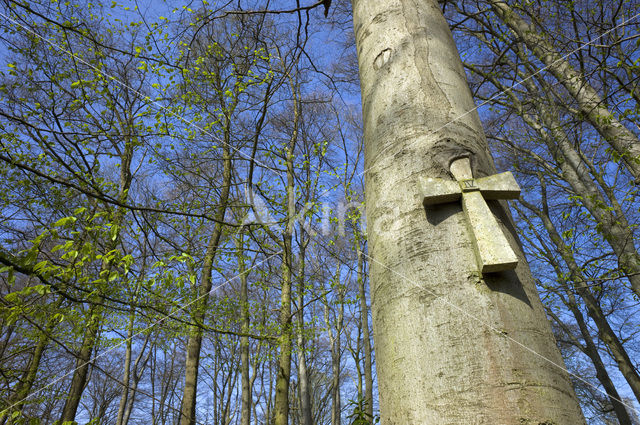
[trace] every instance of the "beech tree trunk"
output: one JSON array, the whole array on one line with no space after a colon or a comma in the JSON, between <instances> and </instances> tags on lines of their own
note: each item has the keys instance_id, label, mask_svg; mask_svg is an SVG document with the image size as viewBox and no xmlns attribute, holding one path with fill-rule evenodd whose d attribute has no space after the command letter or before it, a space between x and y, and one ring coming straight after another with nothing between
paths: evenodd
<instances>
[{"instance_id":1,"label":"beech tree trunk","mask_svg":"<svg viewBox=\"0 0 640 425\"><path fill-rule=\"evenodd\" d=\"M354 24L359 61L364 121L367 214L372 306L382 424L585 424L582 414L517 238L505 203L489 202L520 262L514 271L479 274L466 221L459 203L445 204L425 211L419 181L421 177L453 179L449 172L450 162L463 156L470 156L475 177L490 175L496 172L453 39L436 1L398 0L376 1L354 0Z\"/></svg>"}]
</instances>

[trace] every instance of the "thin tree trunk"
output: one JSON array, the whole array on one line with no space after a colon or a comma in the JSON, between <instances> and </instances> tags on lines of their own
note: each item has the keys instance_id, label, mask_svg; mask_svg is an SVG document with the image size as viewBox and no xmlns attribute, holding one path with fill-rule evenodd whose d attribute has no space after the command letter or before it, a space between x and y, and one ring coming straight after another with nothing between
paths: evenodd
<instances>
[{"instance_id":1,"label":"thin tree trunk","mask_svg":"<svg viewBox=\"0 0 640 425\"><path fill-rule=\"evenodd\" d=\"M574 304L572 311L578 323L585 342L585 353L589 356L593 363L596 370L596 376L605 390L613 407L615 413L621 425L634 425L625 406L621 401L621 397L617 391L609 375L590 334L583 317Z\"/></svg>"},{"instance_id":2,"label":"thin tree trunk","mask_svg":"<svg viewBox=\"0 0 640 425\"><path fill-rule=\"evenodd\" d=\"M332 344L332 373L333 377L332 390L332 425L341 425L341 397L340 393L341 379L341 337L343 328L344 310L344 288L342 287L340 273L341 269L339 265L336 274L336 282L338 289L338 316L335 324L336 334Z\"/></svg>"},{"instance_id":3,"label":"thin tree trunk","mask_svg":"<svg viewBox=\"0 0 640 425\"><path fill-rule=\"evenodd\" d=\"M289 413L289 390L291 369L292 331L291 305L292 299L291 289L292 283L293 263L292 240L294 220L296 213L294 162L294 150L297 140L297 136L300 114L296 88L292 82L294 117L293 132L286 153L287 183L286 192L287 218L286 227L283 235L282 272L282 281L279 320L281 335L279 339L280 350L276 382L274 406L274 425L287 425Z\"/></svg>"},{"instance_id":4,"label":"thin tree trunk","mask_svg":"<svg viewBox=\"0 0 640 425\"><path fill-rule=\"evenodd\" d=\"M248 295L248 282L244 258L244 251L243 234L240 233L237 244L238 271L240 276L240 300L242 319L242 333L246 334L240 337L241 365L241 385L242 389L241 400L241 425L250 425L251 417L252 387L250 373L250 362L249 339L246 335L250 328L250 319Z\"/></svg>"},{"instance_id":5,"label":"thin tree trunk","mask_svg":"<svg viewBox=\"0 0 640 425\"><path fill-rule=\"evenodd\" d=\"M226 213L230 191L232 171L232 162L229 144L229 122L227 118L224 144L223 145L223 172L221 193L217 210L215 216L215 225L204 256L200 283L197 294L198 301L193 304L192 319L195 325L191 326L187 343L185 369L185 382L183 396L181 404L180 425L194 425L196 421L195 413L196 407L198 372L203 334L202 325L204 325L209 296L212 286L212 276L213 264L223 232L223 224Z\"/></svg>"},{"instance_id":6,"label":"thin tree trunk","mask_svg":"<svg viewBox=\"0 0 640 425\"><path fill-rule=\"evenodd\" d=\"M324 299L324 308L325 322L329 335L331 347L331 362L332 368L331 391L330 391L332 403L331 416L331 421L332 425L340 425L341 421L340 375L341 371L341 336L343 324L344 312L344 289L341 285L341 263L338 262L333 280L332 292L336 293L336 304L338 307L338 314L332 324L331 315L330 303L325 292ZM332 329L332 327L335 331L335 335Z\"/></svg>"},{"instance_id":7,"label":"thin tree trunk","mask_svg":"<svg viewBox=\"0 0 640 425\"><path fill-rule=\"evenodd\" d=\"M369 419L373 419L373 390L372 363L371 342L369 329L368 312L366 297L364 270L364 258L360 244L358 239L357 266L357 279L359 292L360 310L360 317L363 335L364 355L365 396L366 408L366 412Z\"/></svg>"},{"instance_id":8,"label":"thin tree trunk","mask_svg":"<svg viewBox=\"0 0 640 425\"><path fill-rule=\"evenodd\" d=\"M637 400L640 400L640 377L625 348L609 324L596 299L587 289L583 288L576 291L586 303L588 315L592 318L598 329L602 341L606 344L620 371L632 390ZM586 283L578 283L577 286L584 286Z\"/></svg>"},{"instance_id":9,"label":"thin tree trunk","mask_svg":"<svg viewBox=\"0 0 640 425\"><path fill-rule=\"evenodd\" d=\"M122 391L116 421L116 425L124 425L127 408L129 400L131 373L132 349L136 311L135 302L138 298L138 295L141 287L145 269L146 269L146 247L147 241L145 239L142 251L142 256L143 260L139 278L137 280L136 286L132 296L132 303L130 308L125 349L125 358L123 366ZM140 354L136 360L135 365L136 367L147 343L149 336L147 338Z\"/></svg>"},{"instance_id":10,"label":"thin tree trunk","mask_svg":"<svg viewBox=\"0 0 640 425\"><path fill-rule=\"evenodd\" d=\"M341 406L340 387L341 381L340 377L341 369L340 365L341 361L341 357L340 353L341 347L341 333L339 329L337 329L335 338L332 342L331 352L332 366L332 383L331 387L332 399L332 408L331 421L332 425L341 425Z\"/></svg>"},{"instance_id":11,"label":"thin tree trunk","mask_svg":"<svg viewBox=\"0 0 640 425\"><path fill-rule=\"evenodd\" d=\"M584 346L574 339L573 343L587 355L591 360L594 366L597 378L602 385L611 403L620 425L634 425L625 406L621 401L620 396L608 373L590 333L584 318L575 301L575 298L570 291L566 291L568 299L564 302L572 312L578 324L584 342ZM551 311L550 313L558 324L564 327L564 324ZM567 330L564 331L573 339L573 335Z\"/></svg>"},{"instance_id":12,"label":"thin tree trunk","mask_svg":"<svg viewBox=\"0 0 640 425\"><path fill-rule=\"evenodd\" d=\"M130 395L124 413L122 424L127 425L132 411L139 382L141 378L142 374L151 355L151 350L150 348L143 360L142 355L145 348L150 338L151 334L150 333L147 337L143 346L133 365L133 382L130 388Z\"/></svg>"},{"instance_id":13,"label":"thin tree trunk","mask_svg":"<svg viewBox=\"0 0 640 425\"><path fill-rule=\"evenodd\" d=\"M21 412L24 406L24 402L30 393L36 378L44 352L50 341L52 333L55 327L60 322L55 318L51 318L47 323L45 329L41 332L24 376L20 381L15 392L8 402L9 406L14 405L11 410L12 412L19 411ZM60 297L55 304L54 311L58 309L62 304L64 298ZM0 424L4 424L10 416L11 412L0 419Z\"/></svg>"},{"instance_id":14,"label":"thin tree trunk","mask_svg":"<svg viewBox=\"0 0 640 425\"><path fill-rule=\"evenodd\" d=\"M620 156L635 179L636 183L640 183L640 141L633 133L620 123L613 113L606 108L605 104L597 92L580 73L573 68L567 59L560 54L541 32L532 25L528 23L502 0L489 0L489 4L498 16L527 46L540 61L545 64L550 73L562 84L576 101L581 111L589 122L609 143Z\"/></svg>"},{"instance_id":15,"label":"thin tree trunk","mask_svg":"<svg viewBox=\"0 0 640 425\"><path fill-rule=\"evenodd\" d=\"M290 235L284 235L285 247L283 255L283 274L281 292L281 302L279 320L281 335L279 339L280 353L278 359L278 367L276 379L275 397L274 404L274 425L287 425L289 413L289 391L291 367L292 329L291 328L291 263L292 259L291 250L291 239Z\"/></svg>"},{"instance_id":16,"label":"thin tree trunk","mask_svg":"<svg viewBox=\"0 0 640 425\"><path fill-rule=\"evenodd\" d=\"M532 423L585 424L582 414L555 342L543 308L514 231L511 217L504 203L489 202L520 262L514 271L479 274L465 215L458 204L443 205L425 212L420 178L438 177L452 179L449 170L451 162L463 156L470 156L475 177L493 174L495 169L453 39L436 1L398 0L377 1L353 0L354 24L358 53L364 121L366 195L370 274L381 418L383 424L493 423L497 424Z\"/></svg>"},{"instance_id":17,"label":"thin tree trunk","mask_svg":"<svg viewBox=\"0 0 640 425\"><path fill-rule=\"evenodd\" d=\"M87 381L87 377L93 351L97 341L102 322L103 308L95 304L90 307L88 314L89 320L86 326L80 350L77 354L75 368L70 387L63 409L59 423L62 424L66 422L75 422L75 418L78 406Z\"/></svg>"},{"instance_id":18,"label":"thin tree trunk","mask_svg":"<svg viewBox=\"0 0 640 425\"><path fill-rule=\"evenodd\" d=\"M132 307L129 317L129 322L127 328L127 335L125 353L125 358L123 366L124 370L122 381L122 391L116 421L116 425L123 425L123 421L129 395L129 391L132 356L132 348L133 326L135 317L135 313Z\"/></svg>"},{"instance_id":19,"label":"thin tree trunk","mask_svg":"<svg viewBox=\"0 0 640 425\"><path fill-rule=\"evenodd\" d=\"M300 261L298 283L298 292L297 296L298 312L297 316L298 322L297 344L298 346L298 378L299 384L298 388L300 403L300 411L301 425L313 425L311 406L311 402L308 373L307 369L305 351L305 338L303 334L304 330L304 304L305 282L305 250L301 248L300 257Z\"/></svg>"},{"instance_id":20,"label":"thin tree trunk","mask_svg":"<svg viewBox=\"0 0 640 425\"><path fill-rule=\"evenodd\" d=\"M94 298L88 312L88 322L84 328L82 344L77 356L76 363L69 391L61 414L60 423L69 422L74 422L81 396L86 386L89 367L102 324L104 311L102 304L104 300L102 295L98 294ZM118 200L121 204L125 204L129 197L129 191L132 180L131 165L136 141L133 136L135 127L130 119L124 119L119 116L119 122L125 123L121 131L127 138L120 160L119 184ZM120 242L121 225L124 220L126 212L123 207L118 207L113 216L112 229L115 229L115 233L107 243L106 252L114 251ZM106 260L102 262L99 276L106 272L107 277L113 265L111 260Z\"/></svg>"}]
</instances>

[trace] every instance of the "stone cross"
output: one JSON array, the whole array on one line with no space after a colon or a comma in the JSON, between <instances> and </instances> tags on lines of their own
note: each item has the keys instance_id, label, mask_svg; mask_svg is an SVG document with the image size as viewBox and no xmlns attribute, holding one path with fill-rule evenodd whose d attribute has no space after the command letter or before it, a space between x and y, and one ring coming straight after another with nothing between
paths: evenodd
<instances>
[{"instance_id":1,"label":"stone cross","mask_svg":"<svg viewBox=\"0 0 640 425\"><path fill-rule=\"evenodd\" d=\"M423 205L429 206L456 201L462 197L462 204L472 238L479 269L483 273L502 271L515 268L518 262L517 258L485 200L516 199L520 196L520 189L511 172L507 172L477 179L473 179L469 158L461 158L452 162L450 169L456 181L428 178L423 180L422 187L424 196Z\"/></svg>"}]
</instances>

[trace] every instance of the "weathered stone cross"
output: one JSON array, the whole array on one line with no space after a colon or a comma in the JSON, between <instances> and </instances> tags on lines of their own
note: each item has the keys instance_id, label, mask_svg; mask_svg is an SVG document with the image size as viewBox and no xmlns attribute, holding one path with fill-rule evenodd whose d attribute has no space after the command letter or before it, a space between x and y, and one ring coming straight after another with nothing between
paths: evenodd
<instances>
[{"instance_id":1,"label":"weathered stone cross","mask_svg":"<svg viewBox=\"0 0 640 425\"><path fill-rule=\"evenodd\" d=\"M507 172L477 179L473 179L469 158L462 158L453 161L450 167L451 172L457 181L428 178L423 180L422 187L424 195L423 204L429 206L456 201L461 198L463 208L471 233L479 269L483 273L514 269L518 262L517 258L485 200L510 199L517 199L520 194L520 189L511 172Z\"/></svg>"}]
</instances>

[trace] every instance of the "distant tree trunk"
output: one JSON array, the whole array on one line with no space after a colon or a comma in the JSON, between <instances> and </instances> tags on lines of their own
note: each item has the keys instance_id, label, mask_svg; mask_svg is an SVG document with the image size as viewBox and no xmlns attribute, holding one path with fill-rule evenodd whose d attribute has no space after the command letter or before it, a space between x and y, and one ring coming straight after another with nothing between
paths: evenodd
<instances>
[{"instance_id":1,"label":"distant tree trunk","mask_svg":"<svg viewBox=\"0 0 640 425\"><path fill-rule=\"evenodd\" d=\"M116 425L124 425L131 387L131 378L132 356L134 328L136 313L135 301L138 297L142 282L142 277L137 282L135 291L132 297L132 303L128 317L127 335L125 347L125 358L123 366L122 391L116 421ZM146 248L146 243L145 243L142 254L143 261L140 276L144 275L146 252L144 252ZM146 340L143 349L146 344Z\"/></svg>"},{"instance_id":2,"label":"distant tree trunk","mask_svg":"<svg viewBox=\"0 0 640 425\"><path fill-rule=\"evenodd\" d=\"M291 367L292 332L291 307L292 258L292 240L290 232L285 232L284 241L285 239L282 267L283 271L281 291L279 322L281 335L279 339L279 343L280 353L278 359L278 368L276 382L274 408L274 425L287 425L289 413L289 390Z\"/></svg>"},{"instance_id":3,"label":"distant tree trunk","mask_svg":"<svg viewBox=\"0 0 640 425\"><path fill-rule=\"evenodd\" d=\"M87 314L88 320L86 325L80 350L76 355L76 359L75 368L68 394L66 398L59 424L66 422L75 422L75 418L78 406L87 381L87 377L93 351L97 341L102 322L103 308L95 303L89 309Z\"/></svg>"},{"instance_id":4,"label":"distant tree trunk","mask_svg":"<svg viewBox=\"0 0 640 425\"><path fill-rule=\"evenodd\" d=\"M540 61L545 64L550 73L561 83L576 101L582 113L587 120L609 143L620 156L638 184L640 184L640 139L620 123L613 113L607 109L597 91L589 83L584 76L573 68L567 59L560 54L541 32L532 25L528 23L502 0L489 0L489 4L502 21L520 38Z\"/></svg>"},{"instance_id":5,"label":"distant tree trunk","mask_svg":"<svg viewBox=\"0 0 640 425\"><path fill-rule=\"evenodd\" d=\"M74 422L81 397L86 386L89 367L102 324L104 311L102 304L104 300L103 296L99 293L93 297L92 302L87 313L87 322L83 329L83 337L80 349L77 354L76 363L69 391L61 414L60 423L69 422ZM134 126L129 116L129 121L122 119L123 127L120 132L125 135L126 141L120 159L120 164L118 190L118 200L121 204L125 204L129 197L129 191L132 180L131 165L136 144ZM125 208L117 207L112 220L112 229L116 229L115 235L106 243L105 252L109 252L117 248L120 241L120 229L126 213ZM105 272L109 274L113 266L112 261L104 260L101 265L100 276Z\"/></svg>"},{"instance_id":6,"label":"distant tree trunk","mask_svg":"<svg viewBox=\"0 0 640 425\"><path fill-rule=\"evenodd\" d=\"M611 379L601 358L597 348L592 338L583 316L577 305L575 298L571 292L567 290L567 299L565 303L573 314L579 327L584 342L584 346L575 340L572 342L590 358L594 366L597 378L602 385L611 403L620 425L634 425L623 403L620 402L621 398ZM564 323L551 312L550 313L559 325L564 327ZM564 331L571 337L573 337L569 330Z\"/></svg>"},{"instance_id":7,"label":"distant tree trunk","mask_svg":"<svg viewBox=\"0 0 640 425\"><path fill-rule=\"evenodd\" d=\"M132 357L132 346L133 328L135 317L135 310L132 306L129 316L129 322L127 328L127 336L125 348L125 358L123 366L124 370L122 381L122 391L116 421L116 425L123 425L125 412L129 396L129 392Z\"/></svg>"},{"instance_id":8,"label":"distant tree trunk","mask_svg":"<svg viewBox=\"0 0 640 425\"><path fill-rule=\"evenodd\" d=\"M250 372L250 356L249 337L245 335L240 337L242 393L241 396L241 425L250 425L251 418L252 390ZM240 299L242 327L242 333L248 334L250 327L250 319L248 295L248 282L246 268L244 258L244 251L243 234L240 233L237 244L238 271L240 278Z\"/></svg>"},{"instance_id":9,"label":"distant tree trunk","mask_svg":"<svg viewBox=\"0 0 640 425\"><path fill-rule=\"evenodd\" d=\"M341 357L342 346L341 339L344 323L344 302L345 290L344 286L340 283L341 279L339 270L336 278L339 285L338 300L338 315L336 323L336 335L332 352L332 365L333 381L334 385L332 399L333 410L332 417L333 417L332 424L335 425L341 425L342 402L341 397Z\"/></svg>"},{"instance_id":10,"label":"distant tree trunk","mask_svg":"<svg viewBox=\"0 0 640 425\"><path fill-rule=\"evenodd\" d=\"M332 425L340 425L341 421L341 404L340 389L341 381L340 377L341 371L341 337L343 325L344 313L344 289L341 282L341 263L338 262L333 280L332 291L336 297L329 300L325 293L324 299L325 309L325 322L328 330L331 346L331 362L332 366L331 397L332 402L331 421ZM331 303L337 306L337 315L332 319L332 313L333 311L330 307Z\"/></svg>"},{"instance_id":11,"label":"distant tree trunk","mask_svg":"<svg viewBox=\"0 0 640 425\"><path fill-rule=\"evenodd\" d=\"M331 421L332 425L341 425L341 400L340 389L341 381L340 377L341 371L341 334L339 329L336 329L336 335L332 341L331 350L332 372L332 383L331 388L332 408Z\"/></svg>"},{"instance_id":12,"label":"distant tree trunk","mask_svg":"<svg viewBox=\"0 0 640 425\"><path fill-rule=\"evenodd\" d=\"M132 412L139 382L151 354L151 349L147 352L146 356L142 357L145 348L150 338L151 334L149 334L146 339L141 350L136 359L133 365L132 373L133 373L132 381L130 389L130 393L124 413L122 423L122 425L127 425Z\"/></svg>"},{"instance_id":13,"label":"distant tree trunk","mask_svg":"<svg viewBox=\"0 0 640 425\"><path fill-rule=\"evenodd\" d=\"M576 425L585 423L537 292L514 231L512 219L504 203L489 202L520 261L516 271L479 274L465 216L459 204L447 204L424 212L420 178L436 177L452 179L449 168L452 161L463 156L470 156L475 177L493 174L495 169L453 39L436 1L396 0L377 1L353 0L354 22L359 62L364 122L366 198L371 291L382 424L411 424L474 423L511 424L519 423Z\"/></svg>"},{"instance_id":14,"label":"distant tree trunk","mask_svg":"<svg viewBox=\"0 0 640 425\"><path fill-rule=\"evenodd\" d=\"M373 418L373 388L372 365L371 341L370 337L365 285L364 260L362 250L363 248L358 239L357 266L357 277L360 305L360 317L363 335L364 355L365 396L366 406L366 412L369 418Z\"/></svg>"},{"instance_id":15,"label":"distant tree trunk","mask_svg":"<svg viewBox=\"0 0 640 425\"><path fill-rule=\"evenodd\" d=\"M289 413L289 390L291 369L292 345L292 326L291 307L292 299L293 253L292 238L295 221L296 209L295 177L294 172L294 149L297 141L300 116L298 99L295 86L292 82L292 90L294 97L293 107L294 121L292 134L286 152L286 175L287 179L286 194L286 203L287 209L285 230L283 236L282 251L282 281L279 320L281 334L279 342L280 350L276 383L274 406L274 425L287 425Z\"/></svg>"},{"instance_id":16,"label":"distant tree trunk","mask_svg":"<svg viewBox=\"0 0 640 425\"><path fill-rule=\"evenodd\" d=\"M304 307L305 277L305 250L301 248L300 257L300 263L298 281L298 293L297 297L298 311L297 317L298 321L297 343L298 347L298 378L299 384L298 388L300 403L300 411L301 425L313 425L311 406L311 401L309 384L309 380L306 362L305 348L304 323Z\"/></svg>"},{"instance_id":17,"label":"distant tree trunk","mask_svg":"<svg viewBox=\"0 0 640 425\"><path fill-rule=\"evenodd\" d=\"M201 280L197 293L199 300L193 304L191 320L196 324L190 327L186 353L185 372L185 385L181 404L180 425L196 425L196 407L198 372L203 333L201 326L205 321L209 296L212 286L212 275L213 265L223 233L223 224L226 213L231 186L232 168L232 159L230 149L229 122L227 117L225 136L223 147L223 174L221 184L222 188L218 206L215 216L215 225L208 244L203 261Z\"/></svg>"},{"instance_id":18,"label":"distant tree trunk","mask_svg":"<svg viewBox=\"0 0 640 425\"><path fill-rule=\"evenodd\" d=\"M572 310L578 323L585 342L584 351L591 359L596 371L596 377L602 385L608 396L620 425L635 425L630 417L626 407L621 401L621 397L611 379L589 332L583 317L574 304Z\"/></svg>"},{"instance_id":19,"label":"distant tree trunk","mask_svg":"<svg viewBox=\"0 0 640 425\"><path fill-rule=\"evenodd\" d=\"M37 342L25 373L18 384L15 392L8 402L10 406L15 404L10 411L22 411L25 399L30 393L39 370L42 357L51 339L51 335L56 325L60 322L55 318L50 318L40 335ZM57 310L61 306L64 298L60 296L54 304L53 311ZM10 416L10 413L0 418L0 424L4 424Z\"/></svg>"}]
</instances>

